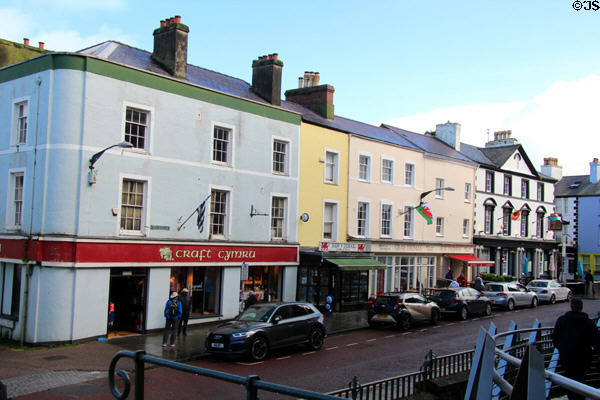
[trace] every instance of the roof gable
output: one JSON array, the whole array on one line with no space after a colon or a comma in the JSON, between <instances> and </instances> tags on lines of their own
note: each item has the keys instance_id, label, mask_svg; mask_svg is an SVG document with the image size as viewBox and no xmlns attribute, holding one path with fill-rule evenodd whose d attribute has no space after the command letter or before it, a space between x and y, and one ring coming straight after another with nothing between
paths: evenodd
<instances>
[{"instance_id":1,"label":"roof gable","mask_svg":"<svg viewBox=\"0 0 600 400\"><path fill-rule=\"evenodd\" d=\"M485 148L481 148L481 152L490 160L497 169L508 171L524 175L531 175L532 177L539 178L539 174L538 172L529 159L523 148L520 144L515 145L503 146Z\"/></svg>"}]
</instances>

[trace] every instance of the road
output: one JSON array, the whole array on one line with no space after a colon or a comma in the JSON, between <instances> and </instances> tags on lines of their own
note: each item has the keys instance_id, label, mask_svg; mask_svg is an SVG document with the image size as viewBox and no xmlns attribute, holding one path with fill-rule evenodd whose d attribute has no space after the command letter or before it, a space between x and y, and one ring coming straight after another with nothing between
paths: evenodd
<instances>
[{"instance_id":1,"label":"road","mask_svg":"<svg viewBox=\"0 0 600 400\"><path fill-rule=\"evenodd\" d=\"M209 356L188 364L242 376L258 375L262 380L321 392L327 392L346 387L354 375L363 383L416 371L419 369L428 350L441 355L473 349L480 327L488 329L492 321L500 331L507 330L512 319L521 328L530 327L536 318L545 326L553 326L556 318L568 310L568 303L558 303L554 305L542 305L534 309L518 309L512 312L495 310L491 317L476 317L463 322L446 317L437 326L425 325L415 326L406 332L391 328L365 329L328 337L322 350L313 353L302 347L278 351L262 362L254 363L241 360ZM193 396L198 398L215 399L239 399L245 396L244 388L235 385L162 368L157 368L146 371L145 388L145 399L161 399ZM19 399L60 399L69 398L92 399L110 399L105 379L89 382L77 389L65 387L63 391L50 391L24 396ZM591 316L596 316L600 311L600 301L585 301L584 310ZM273 394L261 393L260 399L282 398Z\"/></svg>"}]
</instances>

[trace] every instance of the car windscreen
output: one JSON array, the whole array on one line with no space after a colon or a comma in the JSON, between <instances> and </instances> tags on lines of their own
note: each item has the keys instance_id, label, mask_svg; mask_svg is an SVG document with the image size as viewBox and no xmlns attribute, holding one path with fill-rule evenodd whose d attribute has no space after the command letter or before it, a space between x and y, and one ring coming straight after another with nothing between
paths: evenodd
<instances>
[{"instance_id":1,"label":"car windscreen","mask_svg":"<svg viewBox=\"0 0 600 400\"><path fill-rule=\"evenodd\" d=\"M486 284L484 288L484 291L496 292L500 292L504 291L504 289L502 285L494 284Z\"/></svg>"},{"instance_id":2,"label":"car windscreen","mask_svg":"<svg viewBox=\"0 0 600 400\"><path fill-rule=\"evenodd\" d=\"M548 286L548 282L544 281L531 281L528 286L533 287L546 287Z\"/></svg>"},{"instance_id":3,"label":"car windscreen","mask_svg":"<svg viewBox=\"0 0 600 400\"><path fill-rule=\"evenodd\" d=\"M257 322L266 322L272 314L276 307L272 305L253 305L247 309L241 314L236 318L240 321Z\"/></svg>"},{"instance_id":4,"label":"car windscreen","mask_svg":"<svg viewBox=\"0 0 600 400\"><path fill-rule=\"evenodd\" d=\"M456 292L452 290L432 290L431 293L430 297L436 298L440 298L445 300L448 299L452 299L456 296Z\"/></svg>"}]
</instances>

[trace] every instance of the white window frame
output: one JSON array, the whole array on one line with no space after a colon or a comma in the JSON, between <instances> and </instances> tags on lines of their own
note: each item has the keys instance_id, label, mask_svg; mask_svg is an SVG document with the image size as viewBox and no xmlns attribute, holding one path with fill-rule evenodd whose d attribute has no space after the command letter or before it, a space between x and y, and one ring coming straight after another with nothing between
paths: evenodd
<instances>
[{"instance_id":1,"label":"white window frame","mask_svg":"<svg viewBox=\"0 0 600 400\"><path fill-rule=\"evenodd\" d=\"M435 221L436 227L435 226L436 236L444 236L444 218L442 217L436 217L436 223Z\"/></svg>"},{"instance_id":2,"label":"white window frame","mask_svg":"<svg viewBox=\"0 0 600 400\"><path fill-rule=\"evenodd\" d=\"M544 182L537 182L537 201L542 202L544 202L545 192Z\"/></svg>"},{"instance_id":3,"label":"white window frame","mask_svg":"<svg viewBox=\"0 0 600 400\"><path fill-rule=\"evenodd\" d=\"M495 207L489 206L485 206L484 204L484 233L490 235L494 234L494 221Z\"/></svg>"},{"instance_id":4,"label":"white window frame","mask_svg":"<svg viewBox=\"0 0 600 400\"><path fill-rule=\"evenodd\" d=\"M410 187L414 187L415 185L416 167L416 163L406 162L404 164L404 185ZM407 171L407 166L411 166L412 170L411 171ZM410 182L407 182L407 176L410 180Z\"/></svg>"},{"instance_id":5,"label":"white window frame","mask_svg":"<svg viewBox=\"0 0 600 400\"><path fill-rule=\"evenodd\" d=\"M323 202L323 216L322 237L323 241L335 242L338 241L338 232L339 210L339 202L335 200L325 199ZM325 224L331 223L331 238L325 238ZM333 207L332 213L333 221L327 221L327 209L328 204Z\"/></svg>"},{"instance_id":6,"label":"white window frame","mask_svg":"<svg viewBox=\"0 0 600 400\"><path fill-rule=\"evenodd\" d=\"M272 161L271 163L272 173L276 175L282 175L289 176L290 172L291 158L291 153L290 151L291 143L289 139L281 137L273 136L271 141ZM284 143L286 147L285 155L285 159L283 163L284 171L276 171L274 167L275 160L274 159L275 151L274 147L276 142Z\"/></svg>"},{"instance_id":7,"label":"white window frame","mask_svg":"<svg viewBox=\"0 0 600 400\"><path fill-rule=\"evenodd\" d=\"M387 157L382 157L381 160L381 182L387 184L393 184L394 180L394 165L395 163L393 158ZM386 162L390 162L390 175L389 179L383 179L385 178L385 174L384 172L385 170L384 166Z\"/></svg>"},{"instance_id":8,"label":"white window frame","mask_svg":"<svg viewBox=\"0 0 600 400\"><path fill-rule=\"evenodd\" d=\"M529 180L525 178L522 178L521 181L521 198L525 199L529 199L530 189Z\"/></svg>"},{"instance_id":9,"label":"white window frame","mask_svg":"<svg viewBox=\"0 0 600 400\"><path fill-rule=\"evenodd\" d=\"M6 220L5 218L7 230L18 230L22 229L26 195L26 172L25 168L19 168L15 169L9 169L8 174L9 189L7 193ZM17 176L23 176L23 186L21 196L21 224L18 225L14 223L16 210L15 207L15 184Z\"/></svg>"},{"instance_id":10,"label":"white window frame","mask_svg":"<svg viewBox=\"0 0 600 400\"><path fill-rule=\"evenodd\" d=\"M154 107L146 105L130 102L125 101L122 106L122 110L121 135L122 141L126 141L125 137L126 123L127 125L126 117L126 113L128 108L132 108L141 111L147 112L148 116L148 120L147 127L144 140L145 144L144 148L137 148L133 147L126 150L128 151L144 153L152 153L153 143L154 121L155 111Z\"/></svg>"},{"instance_id":11,"label":"white window frame","mask_svg":"<svg viewBox=\"0 0 600 400\"><path fill-rule=\"evenodd\" d=\"M270 239L273 241L284 241L288 239L289 217L289 194L273 193L271 194L270 209ZM283 201L283 205L282 228L281 226L282 233L282 237L273 236L273 206L273 202L275 198L282 199Z\"/></svg>"},{"instance_id":12,"label":"white window frame","mask_svg":"<svg viewBox=\"0 0 600 400\"><path fill-rule=\"evenodd\" d=\"M503 183L503 195L508 196L512 196L512 176L508 174L504 174Z\"/></svg>"},{"instance_id":13,"label":"white window frame","mask_svg":"<svg viewBox=\"0 0 600 400\"><path fill-rule=\"evenodd\" d=\"M468 183L465 183L464 201L467 203L469 203L471 202L472 192L472 187L471 183L467 182Z\"/></svg>"},{"instance_id":14,"label":"white window frame","mask_svg":"<svg viewBox=\"0 0 600 400\"><path fill-rule=\"evenodd\" d=\"M357 200L356 217L356 227L357 237L365 237L365 238L369 236L370 216L370 202L365 200L361 200ZM364 232L363 234L360 233L359 216L360 208L363 204L365 205Z\"/></svg>"},{"instance_id":15,"label":"white window frame","mask_svg":"<svg viewBox=\"0 0 600 400\"><path fill-rule=\"evenodd\" d=\"M462 236L466 238L468 238L469 237L470 221L469 219L463 219L463 225Z\"/></svg>"},{"instance_id":16,"label":"white window frame","mask_svg":"<svg viewBox=\"0 0 600 400\"><path fill-rule=\"evenodd\" d=\"M445 180L442 178L436 178L436 186L435 197L439 199L443 199L444 197L444 190L440 190L445 187Z\"/></svg>"},{"instance_id":17,"label":"white window frame","mask_svg":"<svg viewBox=\"0 0 600 400\"><path fill-rule=\"evenodd\" d=\"M339 184L339 170L340 156L340 152L335 150L329 149L325 149L324 154L325 165L324 166L324 183L328 184L332 184L336 185ZM329 174L327 173L329 164L328 161L328 154L331 154L333 158L333 162L331 163L332 175L332 180L327 179Z\"/></svg>"},{"instance_id":18,"label":"white window frame","mask_svg":"<svg viewBox=\"0 0 600 400\"><path fill-rule=\"evenodd\" d=\"M485 170L485 192L492 193L494 193L495 187L494 189L495 183L495 181L494 172L489 170Z\"/></svg>"},{"instance_id":19,"label":"white window frame","mask_svg":"<svg viewBox=\"0 0 600 400\"><path fill-rule=\"evenodd\" d=\"M11 131L11 145L16 147L17 146L23 146L27 144L27 140L29 136L29 123L30 119L29 117L30 99L28 96L15 99L13 99L12 106ZM21 104L25 104L27 108L25 117L27 121L27 127L25 133L25 140L23 141L20 140L20 126L19 121L18 108Z\"/></svg>"},{"instance_id":20,"label":"white window frame","mask_svg":"<svg viewBox=\"0 0 600 400\"><path fill-rule=\"evenodd\" d=\"M393 235L393 220L394 214L393 216L394 210L393 203L388 201L382 201L380 207L380 236L383 238L391 238ZM389 232L385 234L383 233L384 223L383 216L384 208L386 208L389 207Z\"/></svg>"},{"instance_id":21,"label":"white window frame","mask_svg":"<svg viewBox=\"0 0 600 400\"><path fill-rule=\"evenodd\" d=\"M231 230L231 226L233 218L232 214L233 194L232 187L215 185L210 185L209 187L211 195L210 201L207 207L208 211L208 234L210 239L225 239L229 238ZM212 195L213 191L220 191L227 192L227 201L225 213L225 220L223 224L223 228L224 230L223 234L212 234ZM269 227L270 230L270 224Z\"/></svg>"},{"instance_id":22,"label":"white window frame","mask_svg":"<svg viewBox=\"0 0 600 400\"><path fill-rule=\"evenodd\" d=\"M230 124L218 122L219 121L211 121L210 140L210 151L209 158L211 163L218 166L230 167L234 167L235 153L235 144L237 133L235 126ZM226 129L230 131L230 135L229 144L227 152L227 156L228 158L227 162L218 161L214 159L214 133L216 127ZM271 151L269 154L272 154L272 146ZM271 171L272 169L272 164L271 165Z\"/></svg>"},{"instance_id":23,"label":"white window frame","mask_svg":"<svg viewBox=\"0 0 600 400\"><path fill-rule=\"evenodd\" d=\"M403 214L404 217L403 222L403 237L406 239L412 239L414 236L415 214L415 208L414 204L405 204ZM408 230L408 235L406 234ZM408 228L407 226L408 223Z\"/></svg>"},{"instance_id":24,"label":"white window frame","mask_svg":"<svg viewBox=\"0 0 600 400\"><path fill-rule=\"evenodd\" d=\"M372 162L371 159L371 155L363 153L359 153L358 164L358 180L361 181L366 182L370 182L371 178L371 166ZM363 157L367 160L366 169L365 173L366 177L362 177L361 175L362 167L361 160Z\"/></svg>"},{"instance_id":25,"label":"white window frame","mask_svg":"<svg viewBox=\"0 0 600 400\"><path fill-rule=\"evenodd\" d=\"M146 236L148 233L148 224L150 212L151 176L144 176L128 174L120 174L118 184L119 185L118 192L118 205L119 215L117 221L117 229L118 235L127 236ZM140 223L140 231L121 229L122 198L123 182L125 180L131 180L144 182L144 192L143 194L144 198Z\"/></svg>"}]
</instances>

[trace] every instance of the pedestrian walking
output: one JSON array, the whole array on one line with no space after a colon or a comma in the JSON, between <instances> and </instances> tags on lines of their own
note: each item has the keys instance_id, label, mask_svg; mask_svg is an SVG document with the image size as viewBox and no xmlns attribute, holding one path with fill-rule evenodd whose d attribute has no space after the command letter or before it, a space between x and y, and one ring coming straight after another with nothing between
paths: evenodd
<instances>
[{"instance_id":1,"label":"pedestrian walking","mask_svg":"<svg viewBox=\"0 0 600 400\"><path fill-rule=\"evenodd\" d=\"M191 298L189 295L189 291L187 288L183 288L180 295L179 299L181 304L182 310L182 315L179 324L178 335L183 333L183 336L187 336L187 327L190 314L191 310Z\"/></svg>"},{"instance_id":2,"label":"pedestrian walking","mask_svg":"<svg viewBox=\"0 0 600 400\"><path fill-rule=\"evenodd\" d=\"M585 293L586 297L594 297L595 293L594 292L594 279L593 275L589 269L585 274L584 278L585 282Z\"/></svg>"},{"instance_id":3,"label":"pedestrian walking","mask_svg":"<svg viewBox=\"0 0 600 400\"><path fill-rule=\"evenodd\" d=\"M169 345L174 348L175 345L175 341L177 334L178 323L181 318L182 314L182 306L180 301L177 300L178 296L177 292L172 292L169 299L166 303L164 311L164 315L166 320L162 346L166 347L168 339L170 333L170 338Z\"/></svg>"},{"instance_id":4,"label":"pedestrian walking","mask_svg":"<svg viewBox=\"0 0 600 400\"><path fill-rule=\"evenodd\" d=\"M451 268L450 270L450 267L445 275L445 279L450 281L453 280L453 274Z\"/></svg>"},{"instance_id":5,"label":"pedestrian walking","mask_svg":"<svg viewBox=\"0 0 600 400\"><path fill-rule=\"evenodd\" d=\"M460 287L465 287L467 286L467 282L462 272L461 272L457 278L456 280L458 283Z\"/></svg>"},{"instance_id":6,"label":"pedestrian walking","mask_svg":"<svg viewBox=\"0 0 600 400\"><path fill-rule=\"evenodd\" d=\"M593 321L589 319L587 313L582 312L583 306L583 301L579 298L573 298L570 304L571 310L558 318L555 325L553 335L553 342L559 353L560 362L564 369L564 375L569 378L580 382L584 380L587 371L591 364L593 351L598 351L599 337L598 331ZM584 397L574 393L569 393L568 397L570 400L579 399L584 399Z\"/></svg>"},{"instance_id":7,"label":"pedestrian walking","mask_svg":"<svg viewBox=\"0 0 600 400\"><path fill-rule=\"evenodd\" d=\"M481 273L478 273L476 279L475 277L475 282L473 288L479 291L483 291L484 289L484 282L481 276Z\"/></svg>"}]
</instances>

